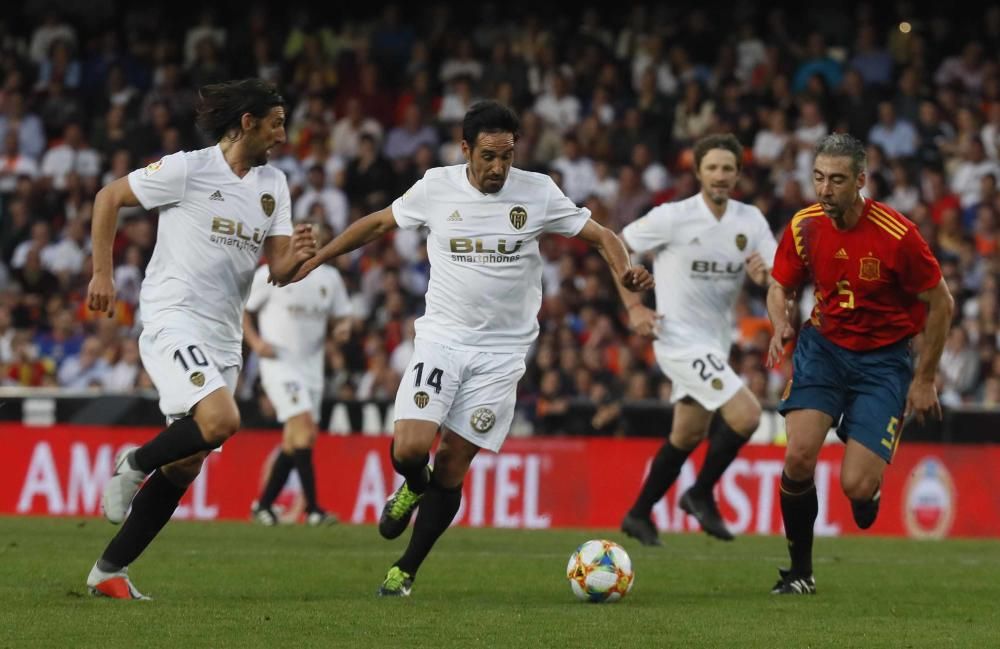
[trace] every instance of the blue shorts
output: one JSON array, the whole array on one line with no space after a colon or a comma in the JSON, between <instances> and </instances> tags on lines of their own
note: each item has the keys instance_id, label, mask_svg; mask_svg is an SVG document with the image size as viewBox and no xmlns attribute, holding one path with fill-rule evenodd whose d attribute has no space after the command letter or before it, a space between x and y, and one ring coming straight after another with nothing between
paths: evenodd
<instances>
[{"instance_id":1,"label":"blue shorts","mask_svg":"<svg viewBox=\"0 0 1000 649\"><path fill-rule=\"evenodd\" d=\"M881 348L862 352L843 348L828 340L808 324L801 331L794 351L792 380L777 410L783 415L796 409L812 409L821 411L831 416L842 440L854 439L890 463L897 446L906 397L913 374L909 338Z\"/></svg>"}]
</instances>

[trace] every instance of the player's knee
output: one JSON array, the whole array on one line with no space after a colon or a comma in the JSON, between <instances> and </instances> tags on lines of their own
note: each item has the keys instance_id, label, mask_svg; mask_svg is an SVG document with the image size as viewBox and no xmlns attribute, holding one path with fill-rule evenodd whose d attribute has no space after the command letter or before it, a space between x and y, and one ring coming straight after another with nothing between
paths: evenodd
<instances>
[{"instance_id":1,"label":"player's knee","mask_svg":"<svg viewBox=\"0 0 1000 649\"><path fill-rule=\"evenodd\" d=\"M849 500L863 502L870 500L873 496L878 487L878 478L860 473L842 475L841 482L842 491Z\"/></svg>"},{"instance_id":2,"label":"player's knee","mask_svg":"<svg viewBox=\"0 0 1000 649\"><path fill-rule=\"evenodd\" d=\"M204 461L208 454L207 452L202 452L174 462L163 467L162 471L164 475L169 481L178 486L185 487L189 485L196 479L199 474Z\"/></svg>"},{"instance_id":3,"label":"player's knee","mask_svg":"<svg viewBox=\"0 0 1000 649\"><path fill-rule=\"evenodd\" d=\"M440 451L435 455L434 470L434 481L439 485L447 489L452 489L462 484L470 466L472 460L461 457L457 454L446 450Z\"/></svg>"},{"instance_id":4,"label":"player's knee","mask_svg":"<svg viewBox=\"0 0 1000 649\"><path fill-rule=\"evenodd\" d=\"M742 437L748 438L756 431L760 424L761 413L760 409L755 409L746 412L735 418L733 422L726 422L733 431Z\"/></svg>"},{"instance_id":5,"label":"player's knee","mask_svg":"<svg viewBox=\"0 0 1000 649\"><path fill-rule=\"evenodd\" d=\"M693 449L707 436L707 431L702 430L682 429L675 429L671 431L669 438L672 445L677 448L687 450Z\"/></svg>"},{"instance_id":6,"label":"player's knee","mask_svg":"<svg viewBox=\"0 0 1000 649\"><path fill-rule=\"evenodd\" d=\"M284 438L287 447L291 450L298 449L306 449L310 448L314 445L317 432L317 428L311 416L306 412L289 420L286 424Z\"/></svg>"},{"instance_id":7,"label":"player's knee","mask_svg":"<svg viewBox=\"0 0 1000 649\"><path fill-rule=\"evenodd\" d=\"M405 435L397 435L393 441L392 452L395 459L399 462L403 463L419 461L426 456L429 450L424 444L422 440L416 437Z\"/></svg>"},{"instance_id":8,"label":"player's knee","mask_svg":"<svg viewBox=\"0 0 1000 649\"><path fill-rule=\"evenodd\" d=\"M813 477L817 461L817 457L810 453L805 449L789 446L786 451L784 472L787 476L794 480L806 480Z\"/></svg>"},{"instance_id":9,"label":"player's knee","mask_svg":"<svg viewBox=\"0 0 1000 649\"><path fill-rule=\"evenodd\" d=\"M237 432L240 426L240 414L234 403L232 408L218 409L206 414L199 419L198 424L206 441L215 445L220 445Z\"/></svg>"}]
</instances>

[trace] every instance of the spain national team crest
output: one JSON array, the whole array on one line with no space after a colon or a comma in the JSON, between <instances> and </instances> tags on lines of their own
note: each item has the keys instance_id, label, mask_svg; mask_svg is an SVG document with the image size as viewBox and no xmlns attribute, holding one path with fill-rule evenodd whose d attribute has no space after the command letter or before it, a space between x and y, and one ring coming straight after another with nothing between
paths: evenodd
<instances>
[{"instance_id":1,"label":"spain national team crest","mask_svg":"<svg viewBox=\"0 0 1000 649\"><path fill-rule=\"evenodd\" d=\"M735 242L737 247L741 252L745 249L748 242L747 235L740 233L736 235Z\"/></svg>"},{"instance_id":2,"label":"spain national team crest","mask_svg":"<svg viewBox=\"0 0 1000 649\"><path fill-rule=\"evenodd\" d=\"M191 374L189 378L191 383L197 387L202 387L205 383L205 376L201 371L196 371Z\"/></svg>"},{"instance_id":3,"label":"spain national team crest","mask_svg":"<svg viewBox=\"0 0 1000 649\"><path fill-rule=\"evenodd\" d=\"M905 485L903 491L904 521L908 534L912 537L938 539L946 537L951 529L955 517L956 503L956 492L951 475L943 461L936 456L929 456L922 459L915 467Z\"/></svg>"},{"instance_id":4,"label":"spain national team crest","mask_svg":"<svg viewBox=\"0 0 1000 649\"><path fill-rule=\"evenodd\" d=\"M270 193L263 193L260 199L261 206L266 216L269 217L273 214L276 204L275 198Z\"/></svg>"},{"instance_id":5,"label":"spain national team crest","mask_svg":"<svg viewBox=\"0 0 1000 649\"><path fill-rule=\"evenodd\" d=\"M414 402L417 407L421 409L425 408L428 405L430 398L427 392L421 391L414 394Z\"/></svg>"},{"instance_id":6,"label":"spain national team crest","mask_svg":"<svg viewBox=\"0 0 1000 649\"><path fill-rule=\"evenodd\" d=\"M491 409L483 407L475 410L472 414L470 420L470 424L474 430L479 433L484 434L491 430L495 422L495 414Z\"/></svg>"},{"instance_id":7,"label":"spain national team crest","mask_svg":"<svg viewBox=\"0 0 1000 649\"><path fill-rule=\"evenodd\" d=\"M521 230L525 226L528 215L526 209L521 206L514 206L509 213L510 224L517 230Z\"/></svg>"},{"instance_id":8,"label":"spain national team crest","mask_svg":"<svg viewBox=\"0 0 1000 649\"><path fill-rule=\"evenodd\" d=\"M873 257L863 257L860 261L859 278L868 281L878 281L880 279L880 260Z\"/></svg>"}]
</instances>

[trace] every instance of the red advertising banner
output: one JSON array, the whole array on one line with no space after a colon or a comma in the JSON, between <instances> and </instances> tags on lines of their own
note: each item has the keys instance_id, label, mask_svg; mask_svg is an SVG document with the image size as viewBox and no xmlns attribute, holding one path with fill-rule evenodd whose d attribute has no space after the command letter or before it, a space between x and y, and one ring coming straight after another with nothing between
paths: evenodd
<instances>
[{"instance_id":1,"label":"red advertising banner","mask_svg":"<svg viewBox=\"0 0 1000 649\"><path fill-rule=\"evenodd\" d=\"M505 528L616 527L637 493L650 458L662 442L648 439L574 438L521 438L509 440L500 454L484 452L477 457L466 480L457 524ZM886 473L880 517L869 533L930 538L958 536L1000 538L1000 474L982 469L1000 464L1000 446L904 444ZM153 429L68 426L38 428L4 424L0 429L0 443L4 449L0 485L0 514L100 516L100 496L119 449L143 442L157 432ZM373 523L399 480L388 460L388 437L321 436L314 451L320 503L349 523ZM243 431L225 444L224 452L211 454L202 473L183 500L176 517L193 519L247 519L279 444L278 432ZM721 509L731 529L737 534L780 534L782 530L777 493L785 449L777 446L747 445L716 487ZM819 502L816 533L827 536L859 533L838 483L843 446L825 446L815 473ZM698 530L697 523L678 508L678 496L694 479L704 453L700 449L686 463L676 484L654 510L654 520L661 529L676 532ZM302 514L302 498L294 476L279 500L288 519Z\"/></svg>"}]
</instances>

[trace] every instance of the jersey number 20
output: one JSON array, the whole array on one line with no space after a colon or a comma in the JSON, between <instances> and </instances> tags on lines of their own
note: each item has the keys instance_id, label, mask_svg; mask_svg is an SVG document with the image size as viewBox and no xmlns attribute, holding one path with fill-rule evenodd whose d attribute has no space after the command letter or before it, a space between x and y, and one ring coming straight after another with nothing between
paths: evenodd
<instances>
[{"instance_id":1,"label":"jersey number 20","mask_svg":"<svg viewBox=\"0 0 1000 649\"><path fill-rule=\"evenodd\" d=\"M720 360L715 357L711 352L706 355L707 362L700 358L696 358L692 363L692 367L698 370L700 378L707 381L709 379L713 376L712 372L708 370L708 364L717 371L721 371L725 368L725 364Z\"/></svg>"}]
</instances>

